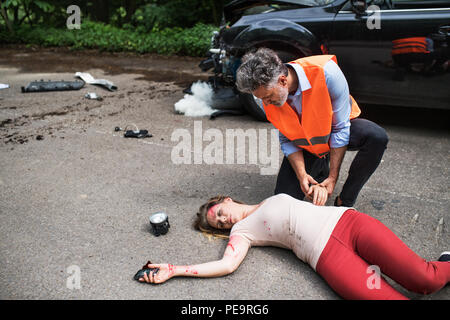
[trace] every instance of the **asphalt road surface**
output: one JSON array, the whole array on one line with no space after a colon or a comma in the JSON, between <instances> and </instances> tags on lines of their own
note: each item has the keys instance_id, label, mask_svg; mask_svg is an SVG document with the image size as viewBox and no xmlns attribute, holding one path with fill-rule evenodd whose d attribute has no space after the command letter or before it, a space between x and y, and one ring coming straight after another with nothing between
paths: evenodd
<instances>
[{"instance_id":1,"label":"asphalt road surface","mask_svg":"<svg viewBox=\"0 0 450 320\"><path fill-rule=\"evenodd\" d=\"M8 83L11 88L0 90L0 299L288 299L340 299L317 274L290 251L278 248L252 248L241 266L230 276L209 279L175 278L161 285L140 284L131 278L148 259L155 263L194 264L221 258L227 241L205 236L192 228L197 208L210 197L221 193L254 204L272 195L282 154L278 148L267 163L263 151L271 146L271 124L258 122L247 116L223 116L211 121L208 117L192 118L174 113L174 104L184 96L183 91L192 81L208 79L197 66L200 59L180 57L170 58L151 55L104 54L61 50L22 48L2 48L0 56L0 83ZM408 246L425 259L435 260L442 251L450 250L449 226L450 220L450 131L448 111L389 107L387 100L384 106L362 106L363 117L376 121L386 129L390 140L381 164L361 192L355 207L380 220L398 235ZM90 84L78 91L35 93L21 93L20 87L34 80L73 80L76 71L91 73L95 78L108 79L119 88L112 92ZM268 145L257 143L259 158L251 163L248 144L230 149L237 157L226 159L226 131L231 130L249 130L266 136ZM156 237L149 231L148 217L156 211L164 211L169 215L170 227L168 234ZM223 137L223 155L211 164L205 155L209 144L205 137L198 139L197 132ZM136 125L140 129L146 129L154 136L144 139L127 139L113 129ZM393 286L412 299L450 299L449 286L437 293L425 296L409 292L388 279ZM180 135L189 140L193 150L180 160L174 150L180 143ZM347 152L336 189L340 191L354 153ZM88 91L102 95L103 101L89 100L83 97ZM237 161L238 153L247 155L242 164ZM334 194L327 204L332 205Z\"/></svg>"}]
</instances>

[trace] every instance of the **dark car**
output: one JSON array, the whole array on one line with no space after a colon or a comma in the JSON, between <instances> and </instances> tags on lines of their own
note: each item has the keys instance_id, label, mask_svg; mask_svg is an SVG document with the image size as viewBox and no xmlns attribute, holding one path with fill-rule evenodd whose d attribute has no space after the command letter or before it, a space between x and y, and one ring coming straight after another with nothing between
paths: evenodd
<instances>
[{"instance_id":1,"label":"dark car","mask_svg":"<svg viewBox=\"0 0 450 320\"><path fill-rule=\"evenodd\" d=\"M450 109L450 1L436 0L419 1L413 0L300 0L275 1L234 0L224 7L224 24L213 37L209 57L200 64L203 71L214 69L215 76L211 80L217 92L227 90L239 97L240 107L259 120L266 121L260 100L249 94L240 94L235 88L235 76L244 52L260 47L268 47L276 51L284 62L306 56L322 54L336 54L338 63L347 78L351 93L358 102L385 105ZM421 45L413 42L418 39L426 41L426 47L416 52L407 48Z\"/></svg>"}]
</instances>

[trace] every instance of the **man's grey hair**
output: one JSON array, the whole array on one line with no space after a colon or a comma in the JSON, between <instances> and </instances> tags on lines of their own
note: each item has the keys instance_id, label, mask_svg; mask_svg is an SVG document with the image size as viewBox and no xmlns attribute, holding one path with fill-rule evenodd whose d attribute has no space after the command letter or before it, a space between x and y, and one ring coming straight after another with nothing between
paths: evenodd
<instances>
[{"instance_id":1,"label":"man's grey hair","mask_svg":"<svg viewBox=\"0 0 450 320\"><path fill-rule=\"evenodd\" d=\"M278 56L273 50L266 48L260 48L255 52L249 52L244 55L240 66L237 71L236 80L237 89L244 93L251 93L261 87L270 88L276 85L277 82L280 75L288 76L288 70L287 68Z\"/></svg>"}]
</instances>

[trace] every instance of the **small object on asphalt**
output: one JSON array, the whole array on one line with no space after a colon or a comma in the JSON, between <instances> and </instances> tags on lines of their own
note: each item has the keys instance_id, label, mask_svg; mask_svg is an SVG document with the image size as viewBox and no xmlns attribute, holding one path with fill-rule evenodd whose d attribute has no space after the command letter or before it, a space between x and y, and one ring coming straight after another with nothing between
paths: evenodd
<instances>
[{"instance_id":1,"label":"small object on asphalt","mask_svg":"<svg viewBox=\"0 0 450 320\"><path fill-rule=\"evenodd\" d=\"M0 89L4 89L9 88L9 84L6 84L0 83Z\"/></svg>"},{"instance_id":2,"label":"small object on asphalt","mask_svg":"<svg viewBox=\"0 0 450 320\"><path fill-rule=\"evenodd\" d=\"M22 93L31 92L38 92L55 91L78 90L84 86L85 82L77 80L73 81L63 81L65 80L57 81L50 81L52 80L45 81L42 79L39 81L32 81L25 87L22 86L21 89Z\"/></svg>"},{"instance_id":3,"label":"small object on asphalt","mask_svg":"<svg viewBox=\"0 0 450 320\"><path fill-rule=\"evenodd\" d=\"M119 127L115 127L114 131L117 132L123 130Z\"/></svg>"},{"instance_id":4,"label":"small object on asphalt","mask_svg":"<svg viewBox=\"0 0 450 320\"><path fill-rule=\"evenodd\" d=\"M88 73L77 72L76 71L75 76L80 78L84 81L89 84L99 85L103 87L104 87L110 91L114 91L117 90L117 86L114 85L111 81L104 79L95 79L92 75Z\"/></svg>"},{"instance_id":5,"label":"small object on asphalt","mask_svg":"<svg viewBox=\"0 0 450 320\"><path fill-rule=\"evenodd\" d=\"M139 131L131 130L127 130L124 135L125 138L141 138L152 137L152 134L150 134L149 135L148 130L137 130Z\"/></svg>"},{"instance_id":6,"label":"small object on asphalt","mask_svg":"<svg viewBox=\"0 0 450 320\"><path fill-rule=\"evenodd\" d=\"M152 214L149 219L153 234L156 236L163 234L163 235L167 233L170 226L168 219L168 215L163 212L157 212L153 214Z\"/></svg>"},{"instance_id":7,"label":"small object on asphalt","mask_svg":"<svg viewBox=\"0 0 450 320\"><path fill-rule=\"evenodd\" d=\"M86 94L85 97L86 98L93 100L95 100L102 101L103 99L102 97L98 95L94 92L90 92Z\"/></svg>"},{"instance_id":8,"label":"small object on asphalt","mask_svg":"<svg viewBox=\"0 0 450 320\"><path fill-rule=\"evenodd\" d=\"M125 130L124 137L127 138L141 138L152 137L152 134L150 134L149 135L148 130L139 130L137 126L134 123L135 130L127 130L128 126L125 127L124 132Z\"/></svg>"},{"instance_id":9,"label":"small object on asphalt","mask_svg":"<svg viewBox=\"0 0 450 320\"><path fill-rule=\"evenodd\" d=\"M42 135L37 135L36 138L36 140L43 140L44 138L44 136Z\"/></svg>"},{"instance_id":10,"label":"small object on asphalt","mask_svg":"<svg viewBox=\"0 0 450 320\"><path fill-rule=\"evenodd\" d=\"M384 208L385 202L386 201L380 200L372 200L371 203L374 208L378 210L382 210Z\"/></svg>"},{"instance_id":11,"label":"small object on asphalt","mask_svg":"<svg viewBox=\"0 0 450 320\"><path fill-rule=\"evenodd\" d=\"M149 260L142 268L142 269L137 272L134 277L135 280L139 281L140 278L144 278L144 272L148 277L151 273L155 274L159 272L159 268L149 268L148 265L153 263L150 262Z\"/></svg>"}]
</instances>

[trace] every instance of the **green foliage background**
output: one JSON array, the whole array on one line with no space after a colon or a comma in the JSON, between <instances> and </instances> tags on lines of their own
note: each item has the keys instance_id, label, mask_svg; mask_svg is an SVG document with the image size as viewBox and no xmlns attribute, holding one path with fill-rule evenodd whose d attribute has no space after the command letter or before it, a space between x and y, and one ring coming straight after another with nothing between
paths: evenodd
<instances>
[{"instance_id":1,"label":"green foliage background","mask_svg":"<svg viewBox=\"0 0 450 320\"><path fill-rule=\"evenodd\" d=\"M123 1L115 0L109 1L103 0L85 1L63 0L0 0L0 43L18 43L31 45L52 46L63 46L75 49L93 48L105 51L130 51L140 53L153 53L173 55L203 56L209 48L212 32L219 29L224 1L204 0L133 0ZM78 5L82 11L81 18L81 29L75 29L69 30L66 26L66 21L69 15L66 11L68 6L73 4Z\"/></svg>"}]
</instances>

